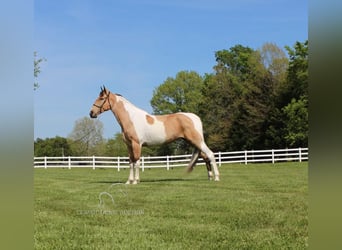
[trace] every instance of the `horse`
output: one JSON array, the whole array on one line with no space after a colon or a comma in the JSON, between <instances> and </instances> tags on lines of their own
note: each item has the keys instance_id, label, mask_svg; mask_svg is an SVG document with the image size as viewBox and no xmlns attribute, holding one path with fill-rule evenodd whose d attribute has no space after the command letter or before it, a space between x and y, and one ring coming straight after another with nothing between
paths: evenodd
<instances>
[{"instance_id":1,"label":"horse","mask_svg":"<svg viewBox=\"0 0 342 250\"><path fill-rule=\"evenodd\" d=\"M140 182L140 178L139 174L141 151L142 146L157 145L168 143L180 138L183 138L195 148L186 171L191 172L200 155L204 159L207 168L209 181L213 179L212 167L214 171L214 180L219 182L219 173L213 152L209 149L204 140L202 125L200 118L196 114L182 112L163 115L152 115L145 111L135 106L121 95L113 93L108 90L103 86L99 95L92 106L89 114L91 118L97 118L97 116L106 111L111 110L120 126L122 131L123 139L128 148L130 167L130 173L126 184L136 184Z\"/></svg>"}]
</instances>

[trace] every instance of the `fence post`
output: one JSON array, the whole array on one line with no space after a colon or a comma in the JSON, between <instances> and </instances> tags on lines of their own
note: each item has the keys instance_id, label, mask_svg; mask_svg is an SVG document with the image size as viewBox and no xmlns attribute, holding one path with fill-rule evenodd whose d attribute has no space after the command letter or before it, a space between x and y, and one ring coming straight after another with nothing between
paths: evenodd
<instances>
[{"instance_id":1,"label":"fence post","mask_svg":"<svg viewBox=\"0 0 342 250\"><path fill-rule=\"evenodd\" d=\"M272 149L272 161L273 165L275 162L274 153L274 149Z\"/></svg>"},{"instance_id":2,"label":"fence post","mask_svg":"<svg viewBox=\"0 0 342 250\"><path fill-rule=\"evenodd\" d=\"M302 161L301 148L297 149L299 150L299 162L303 162Z\"/></svg>"},{"instance_id":3,"label":"fence post","mask_svg":"<svg viewBox=\"0 0 342 250\"><path fill-rule=\"evenodd\" d=\"M247 155L247 150L245 150L245 164L246 166L248 162Z\"/></svg>"},{"instance_id":4,"label":"fence post","mask_svg":"<svg viewBox=\"0 0 342 250\"><path fill-rule=\"evenodd\" d=\"M68 156L68 168L71 169L71 156Z\"/></svg>"},{"instance_id":5,"label":"fence post","mask_svg":"<svg viewBox=\"0 0 342 250\"><path fill-rule=\"evenodd\" d=\"M47 157L45 155L44 160L44 167L46 170L47 166Z\"/></svg>"},{"instance_id":6,"label":"fence post","mask_svg":"<svg viewBox=\"0 0 342 250\"><path fill-rule=\"evenodd\" d=\"M221 167L221 153L219 150L218 155L219 167Z\"/></svg>"},{"instance_id":7,"label":"fence post","mask_svg":"<svg viewBox=\"0 0 342 250\"><path fill-rule=\"evenodd\" d=\"M142 159L141 163L142 167L142 172L144 172L144 156L142 156L142 158L140 159Z\"/></svg>"},{"instance_id":8,"label":"fence post","mask_svg":"<svg viewBox=\"0 0 342 250\"><path fill-rule=\"evenodd\" d=\"M117 156L117 167L119 173L120 170L120 156Z\"/></svg>"},{"instance_id":9,"label":"fence post","mask_svg":"<svg viewBox=\"0 0 342 250\"><path fill-rule=\"evenodd\" d=\"M288 162L289 161L288 158L288 148L284 149L286 150L286 161Z\"/></svg>"},{"instance_id":10,"label":"fence post","mask_svg":"<svg viewBox=\"0 0 342 250\"><path fill-rule=\"evenodd\" d=\"M93 154L92 158L93 156L92 160L93 166L93 170L95 170L95 156Z\"/></svg>"},{"instance_id":11,"label":"fence post","mask_svg":"<svg viewBox=\"0 0 342 250\"><path fill-rule=\"evenodd\" d=\"M167 169L168 171L169 169L169 156L167 155L166 157Z\"/></svg>"}]
</instances>

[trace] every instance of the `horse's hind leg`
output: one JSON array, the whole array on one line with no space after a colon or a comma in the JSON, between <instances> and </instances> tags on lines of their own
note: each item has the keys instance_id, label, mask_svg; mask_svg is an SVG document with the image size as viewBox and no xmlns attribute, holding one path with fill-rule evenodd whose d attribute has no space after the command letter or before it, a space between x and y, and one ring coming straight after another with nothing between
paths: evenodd
<instances>
[{"instance_id":1,"label":"horse's hind leg","mask_svg":"<svg viewBox=\"0 0 342 250\"><path fill-rule=\"evenodd\" d=\"M201 145L201 150L209 160L210 164L210 169L213 168L214 174L214 179L215 181L219 181L219 173L216 162L214 154L203 141ZM209 176L209 173L208 174Z\"/></svg>"},{"instance_id":2,"label":"horse's hind leg","mask_svg":"<svg viewBox=\"0 0 342 250\"><path fill-rule=\"evenodd\" d=\"M208 179L210 180L214 179L213 178L212 168L211 167L209 158L202 152L200 153L202 154L200 154L204 161L205 161L208 174Z\"/></svg>"},{"instance_id":3,"label":"horse's hind leg","mask_svg":"<svg viewBox=\"0 0 342 250\"><path fill-rule=\"evenodd\" d=\"M208 147L205 142L203 138L202 132L197 131L195 132L192 130L187 130L185 133L185 139L188 141L205 155L204 159L207 158L209 162L210 167L210 171L212 167L214 171L214 179L215 181L219 181L219 172L217 167L215 158L214 154ZM208 165L207 164L207 169L209 169ZM209 171L208 170L208 175L210 175Z\"/></svg>"},{"instance_id":4,"label":"horse's hind leg","mask_svg":"<svg viewBox=\"0 0 342 250\"><path fill-rule=\"evenodd\" d=\"M199 149L195 148L190 161L187 168L187 172L192 172L193 168L195 165L199 157L200 151Z\"/></svg>"}]
</instances>

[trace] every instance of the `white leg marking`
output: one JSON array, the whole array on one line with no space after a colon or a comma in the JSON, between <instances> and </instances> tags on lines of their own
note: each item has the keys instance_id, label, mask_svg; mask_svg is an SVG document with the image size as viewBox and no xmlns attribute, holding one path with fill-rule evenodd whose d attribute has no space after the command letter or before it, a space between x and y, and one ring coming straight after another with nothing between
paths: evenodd
<instances>
[{"instance_id":1,"label":"white leg marking","mask_svg":"<svg viewBox=\"0 0 342 250\"><path fill-rule=\"evenodd\" d=\"M135 178L133 182L133 184L138 184L140 181L140 175L139 177L140 173L139 174L140 166L140 160L139 160L134 164L135 166Z\"/></svg>"},{"instance_id":2,"label":"white leg marking","mask_svg":"<svg viewBox=\"0 0 342 250\"><path fill-rule=\"evenodd\" d=\"M213 153L207 146L204 142L202 142L202 145L201 149L207 156L210 161L210 163L212 167L214 172L214 177L215 175L214 179L215 181L219 181L219 173L216 163L215 157Z\"/></svg>"},{"instance_id":3,"label":"white leg marking","mask_svg":"<svg viewBox=\"0 0 342 250\"><path fill-rule=\"evenodd\" d=\"M213 175L212 171L208 171L208 178L209 180L213 180Z\"/></svg>"},{"instance_id":4,"label":"white leg marking","mask_svg":"<svg viewBox=\"0 0 342 250\"><path fill-rule=\"evenodd\" d=\"M127 180L126 184L132 184L134 180L134 164L132 163L130 163L130 172L128 180Z\"/></svg>"}]
</instances>

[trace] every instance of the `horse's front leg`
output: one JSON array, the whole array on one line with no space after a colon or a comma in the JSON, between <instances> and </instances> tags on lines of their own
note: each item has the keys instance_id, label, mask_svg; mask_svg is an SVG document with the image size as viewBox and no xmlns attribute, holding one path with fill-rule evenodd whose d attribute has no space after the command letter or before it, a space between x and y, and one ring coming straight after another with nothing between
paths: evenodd
<instances>
[{"instance_id":1,"label":"horse's front leg","mask_svg":"<svg viewBox=\"0 0 342 250\"><path fill-rule=\"evenodd\" d=\"M132 162L130 162L130 172L129 177L126 183L127 184L134 184L134 163Z\"/></svg>"},{"instance_id":2,"label":"horse's front leg","mask_svg":"<svg viewBox=\"0 0 342 250\"><path fill-rule=\"evenodd\" d=\"M140 165L140 161L141 147L137 142L133 141L129 144L128 148L130 157L130 174L127 182L125 183L128 184L136 184L140 182L140 177L139 173ZM135 170L135 174L134 172Z\"/></svg>"},{"instance_id":3,"label":"horse's front leg","mask_svg":"<svg viewBox=\"0 0 342 250\"><path fill-rule=\"evenodd\" d=\"M135 173L135 177L133 183L134 184L138 184L140 181L140 172L139 174L140 168L140 160L139 160L134 163Z\"/></svg>"}]
</instances>

